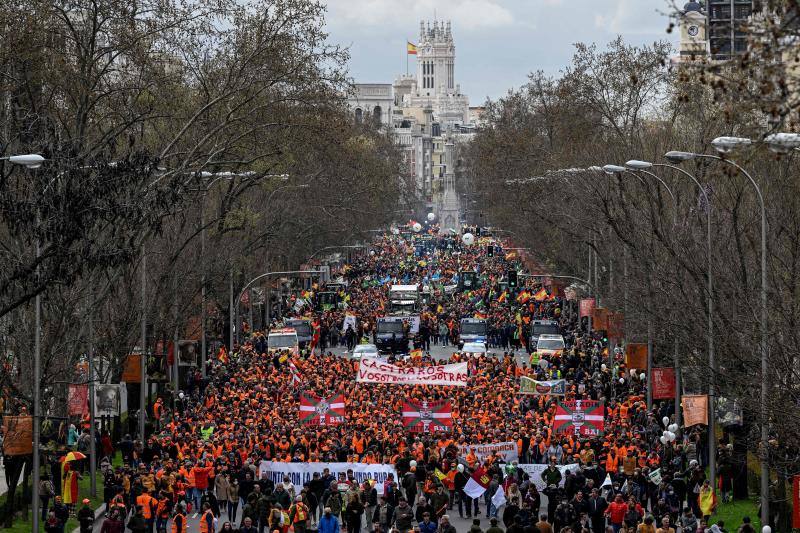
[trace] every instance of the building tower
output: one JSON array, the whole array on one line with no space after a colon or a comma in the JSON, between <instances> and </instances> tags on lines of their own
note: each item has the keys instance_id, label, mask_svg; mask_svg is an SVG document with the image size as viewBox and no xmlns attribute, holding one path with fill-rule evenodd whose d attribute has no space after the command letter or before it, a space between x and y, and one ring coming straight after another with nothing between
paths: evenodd
<instances>
[{"instance_id":1,"label":"building tower","mask_svg":"<svg viewBox=\"0 0 800 533\"><path fill-rule=\"evenodd\" d=\"M431 96L454 93L456 88L455 83L455 49L453 41L450 22L445 22L433 21L433 28L429 23L420 22L420 36L417 51L417 82L420 95Z\"/></svg>"},{"instance_id":2,"label":"building tower","mask_svg":"<svg viewBox=\"0 0 800 533\"><path fill-rule=\"evenodd\" d=\"M681 61L696 59L700 59L706 55L707 51L707 22L705 13L702 10L701 4L695 1L691 1L686 3L681 13L679 18L681 37L679 49Z\"/></svg>"}]
</instances>

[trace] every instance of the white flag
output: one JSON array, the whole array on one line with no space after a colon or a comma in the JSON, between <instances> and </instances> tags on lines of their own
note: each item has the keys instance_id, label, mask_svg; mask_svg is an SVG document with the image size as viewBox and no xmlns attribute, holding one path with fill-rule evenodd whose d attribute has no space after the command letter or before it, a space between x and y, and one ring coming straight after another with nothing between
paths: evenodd
<instances>
[{"instance_id":1,"label":"white flag","mask_svg":"<svg viewBox=\"0 0 800 533\"><path fill-rule=\"evenodd\" d=\"M507 500L504 491L503 486L499 485L497 490L493 496L491 501L495 508L499 508L506 503Z\"/></svg>"},{"instance_id":2,"label":"white flag","mask_svg":"<svg viewBox=\"0 0 800 533\"><path fill-rule=\"evenodd\" d=\"M612 482L610 475L611 474L607 474L601 486L601 488L603 488L607 486L610 487L613 485Z\"/></svg>"},{"instance_id":3,"label":"white flag","mask_svg":"<svg viewBox=\"0 0 800 533\"><path fill-rule=\"evenodd\" d=\"M621 490L621 493L626 494L627 494L628 488L628 480L626 479L623 485L620 490Z\"/></svg>"}]
</instances>

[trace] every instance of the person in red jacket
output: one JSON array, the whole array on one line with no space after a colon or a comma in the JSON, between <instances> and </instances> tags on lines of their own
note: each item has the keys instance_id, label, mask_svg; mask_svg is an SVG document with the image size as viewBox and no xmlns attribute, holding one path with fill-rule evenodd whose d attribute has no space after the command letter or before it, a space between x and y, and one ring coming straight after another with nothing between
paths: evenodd
<instances>
[{"instance_id":1,"label":"person in red jacket","mask_svg":"<svg viewBox=\"0 0 800 533\"><path fill-rule=\"evenodd\" d=\"M617 494L614 501L609 505L605 512L605 514L609 516L609 521L614 533L618 533L622 529L624 521L625 514L627 511L628 507L621 494Z\"/></svg>"}]
</instances>

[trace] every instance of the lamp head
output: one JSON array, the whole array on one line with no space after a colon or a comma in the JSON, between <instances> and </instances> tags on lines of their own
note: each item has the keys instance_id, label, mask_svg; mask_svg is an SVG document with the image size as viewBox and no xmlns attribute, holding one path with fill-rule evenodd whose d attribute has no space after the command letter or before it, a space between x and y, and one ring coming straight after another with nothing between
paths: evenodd
<instances>
[{"instance_id":1,"label":"lamp head","mask_svg":"<svg viewBox=\"0 0 800 533\"><path fill-rule=\"evenodd\" d=\"M711 143L714 148L720 153L729 153L738 148L750 145L752 142L750 138L732 137L724 136L715 138Z\"/></svg>"},{"instance_id":2,"label":"lamp head","mask_svg":"<svg viewBox=\"0 0 800 533\"><path fill-rule=\"evenodd\" d=\"M691 160L695 158L697 155L691 152L675 151L668 151L664 156L664 158L674 164L679 164L683 162Z\"/></svg>"},{"instance_id":3,"label":"lamp head","mask_svg":"<svg viewBox=\"0 0 800 533\"><path fill-rule=\"evenodd\" d=\"M602 167L603 171L608 174L615 174L624 172L626 170L624 167L616 165L610 165L610 164Z\"/></svg>"},{"instance_id":4,"label":"lamp head","mask_svg":"<svg viewBox=\"0 0 800 533\"><path fill-rule=\"evenodd\" d=\"M45 158L38 154L27 154L23 155L10 156L8 159L11 163L24 166L32 169L39 168L45 160Z\"/></svg>"},{"instance_id":5,"label":"lamp head","mask_svg":"<svg viewBox=\"0 0 800 533\"><path fill-rule=\"evenodd\" d=\"M629 169L636 170L644 170L649 169L653 167L653 163L639 160L630 160L625 163L625 167Z\"/></svg>"},{"instance_id":6,"label":"lamp head","mask_svg":"<svg viewBox=\"0 0 800 533\"><path fill-rule=\"evenodd\" d=\"M782 133L769 134L764 140L770 150L776 153L787 153L800 147L800 134L794 133L788 133L780 132Z\"/></svg>"}]
</instances>

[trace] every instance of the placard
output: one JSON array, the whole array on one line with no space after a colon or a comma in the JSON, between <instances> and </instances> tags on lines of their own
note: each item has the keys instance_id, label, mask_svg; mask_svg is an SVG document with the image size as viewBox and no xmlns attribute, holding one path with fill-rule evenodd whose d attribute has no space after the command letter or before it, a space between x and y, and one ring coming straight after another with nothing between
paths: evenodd
<instances>
[{"instance_id":1,"label":"placard","mask_svg":"<svg viewBox=\"0 0 800 533\"><path fill-rule=\"evenodd\" d=\"M582 318L591 316L592 310L595 306L595 298L590 298L588 299L581 299L579 309L579 316Z\"/></svg>"},{"instance_id":2,"label":"placard","mask_svg":"<svg viewBox=\"0 0 800 533\"><path fill-rule=\"evenodd\" d=\"M4 434L3 449L4 455L12 456L27 455L32 454L33 448L32 444L33 438L32 416L4 416L3 421Z\"/></svg>"},{"instance_id":3,"label":"placard","mask_svg":"<svg viewBox=\"0 0 800 533\"><path fill-rule=\"evenodd\" d=\"M652 394L652 398L656 400L667 399L674 399L676 394L676 383L675 368L666 367L664 368L653 368L651 374L652 374L651 381L653 389Z\"/></svg>"},{"instance_id":4,"label":"placard","mask_svg":"<svg viewBox=\"0 0 800 533\"><path fill-rule=\"evenodd\" d=\"M467 363L463 363L418 367L398 367L380 359L362 358L359 363L357 382L408 385L431 385L454 386L467 386L468 368Z\"/></svg>"},{"instance_id":5,"label":"placard","mask_svg":"<svg viewBox=\"0 0 800 533\"><path fill-rule=\"evenodd\" d=\"M695 425L708 425L708 395L683 395L682 399L682 403L684 415L684 426L689 427Z\"/></svg>"},{"instance_id":6,"label":"placard","mask_svg":"<svg viewBox=\"0 0 800 533\"><path fill-rule=\"evenodd\" d=\"M357 463L327 463L323 462L309 463L291 463L267 461L262 461L259 465L259 479L271 479L277 485L283 482L284 477L288 476L294 486L296 493L300 494L304 485L311 481L314 473L319 473L321 477L325 468L329 469L330 473L338 479L340 474L347 475L348 471L352 471L353 478L360 484L367 480L374 480L378 494L383 494L383 485L389 474L394 476L395 481L398 480L396 470L393 465Z\"/></svg>"},{"instance_id":7,"label":"placard","mask_svg":"<svg viewBox=\"0 0 800 533\"><path fill-rule=\"evenodd\" d=\"M463 445L459 445L459 455L466 456L470 450L475 454L479 462L481 463L491 456L498 452L504 461L508 463L519 460L519 456L517 443L512 441L489 444Z\"/></svg>"}]
</instances>

